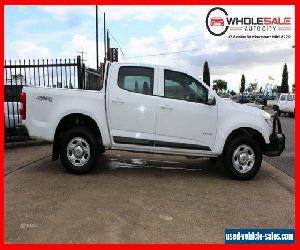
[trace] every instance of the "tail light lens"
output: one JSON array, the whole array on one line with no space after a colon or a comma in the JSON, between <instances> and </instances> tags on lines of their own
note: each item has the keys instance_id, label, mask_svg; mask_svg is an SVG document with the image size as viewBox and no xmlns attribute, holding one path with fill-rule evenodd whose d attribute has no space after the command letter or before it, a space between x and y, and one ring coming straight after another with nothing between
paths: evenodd
<instances>
[{"instance_id":1,"label":"tail light lens","mask_svg":"<svg viewBox=\"0 0 300 250\"><path fill-rule=\"evenodd\" d=\"M24 120L26 119L26 94L25 92L21 92L20 97L20 101L21 105L20 112L21 119Z\"/></svg>"}]
</instances>

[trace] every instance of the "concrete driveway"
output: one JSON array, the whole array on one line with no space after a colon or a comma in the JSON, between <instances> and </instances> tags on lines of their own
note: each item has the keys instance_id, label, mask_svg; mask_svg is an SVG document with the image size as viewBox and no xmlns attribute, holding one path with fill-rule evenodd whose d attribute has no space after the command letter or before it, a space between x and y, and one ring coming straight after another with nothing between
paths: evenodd
<instances>
[{"instance_id":1,"label":"concrete driveway","mask_svg":"<svg viewBox=\"0 0 300 250\"><path fill-rule=\"evenodd\" d=\"M32 243L42 242L47 243L152 243L224 243L224 228L294 228L294 179L265 163L257 177L250 181L238 181L227 178L216 164L204 159L189 160L183 157L139 154L116 151L109 151L97 161L97 166L91 174L83 176L70 175L64 170L59 161L51 162L51 145L27 148L9 149L5 151L5 242Z\"/></svg>"}]
</instances>

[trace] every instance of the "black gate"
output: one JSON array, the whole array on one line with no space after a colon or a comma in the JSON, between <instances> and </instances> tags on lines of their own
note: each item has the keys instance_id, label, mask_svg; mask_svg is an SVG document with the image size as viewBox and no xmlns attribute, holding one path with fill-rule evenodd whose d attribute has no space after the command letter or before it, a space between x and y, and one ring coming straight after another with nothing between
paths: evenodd
<instances>
[{"instance_id":1,"label":"black gate","mask_svg":"<svg viewBox=\"0 0 300 250\"><path fill-rule=\"evenodd\" d=\"M4 85L4 109L5 131L5 141L20 140L24 140L24 137L20 136L17 131L17 125L22 122L19 114L20 106L20 95L23 86L37 86L55 88L67 88L71 89L75 88L84 89L101 89L101 77L99 71L91 69L87 69L84 64L82 64L80 56L75 59L60 59L50 60L46 59L10 61L5 61L4 68L4 74L5 78Z\"/></svg>"}]
</instances>

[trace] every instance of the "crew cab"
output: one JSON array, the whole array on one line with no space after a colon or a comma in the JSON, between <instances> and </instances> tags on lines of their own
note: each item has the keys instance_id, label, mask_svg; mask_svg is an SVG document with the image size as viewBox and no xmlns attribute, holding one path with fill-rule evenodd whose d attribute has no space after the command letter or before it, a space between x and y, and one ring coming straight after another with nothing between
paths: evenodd
<instances>
[{"instance_id":1,"label":"crew cab","mask_svg":"<svg viewBox=\"0 0 300 250\"><path fill-rule=\"evenodd\" d=\"M221 158L227 171L232 177L240 179L249 179L255 176L260 168L263 154L273 156L279 156L285 147L285 138L281 131L280 120L276 114L272 117L267 113L259 109L223 100L208 86L202 82L194 75L184 71L163 66L123 63L114 63L106 62L104 82L100 91L73 89L67 89L36 87L24 87L21 96L21 109L22 121L32 138L40 138L53 142L52 160L60 159L65 168L71 173L84 174L90 171L95 164L96 156L102 154L107 150L120 150L155 153L179 155L190 157L208 157L212 159Z\"/></svg>"}]
</instances>

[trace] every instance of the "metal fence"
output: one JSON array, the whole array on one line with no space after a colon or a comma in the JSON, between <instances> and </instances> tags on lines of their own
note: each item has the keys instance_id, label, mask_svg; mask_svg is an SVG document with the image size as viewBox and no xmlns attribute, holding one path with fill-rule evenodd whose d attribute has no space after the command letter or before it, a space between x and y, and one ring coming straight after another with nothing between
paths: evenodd
<instances>
[{"instance_id":1,"label":"metal fence","mask_svg":"<svg viewBox=\"0 0 300 250\"><path fill-rule=\"evenodd\" d=\"M16 129L21 120L19 113L20 107L20 95L23 86L36 86L58 88L68 88L91 89L96 90L101 89L101 76L99 71L87 68L85 66L82 62L80 56L75 59L57 59L53 60L43 59L31 60L5 61L4 68L4 74L5 78L4 85L4 92L5 96L4 100L5 142L9 141L23 139L18 133Z\"/></svg>"}]
</instances>

